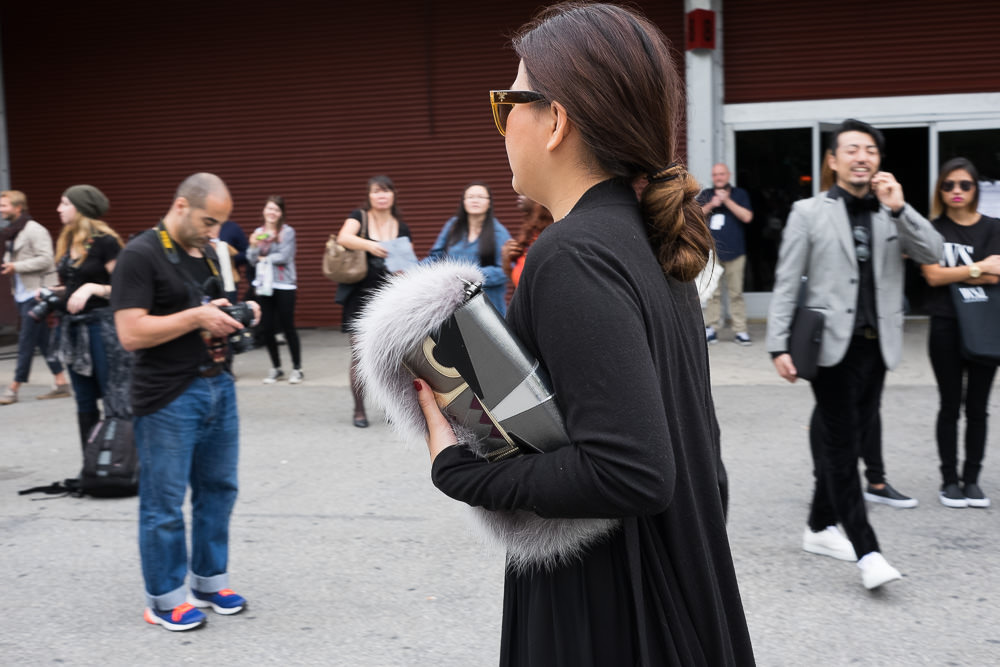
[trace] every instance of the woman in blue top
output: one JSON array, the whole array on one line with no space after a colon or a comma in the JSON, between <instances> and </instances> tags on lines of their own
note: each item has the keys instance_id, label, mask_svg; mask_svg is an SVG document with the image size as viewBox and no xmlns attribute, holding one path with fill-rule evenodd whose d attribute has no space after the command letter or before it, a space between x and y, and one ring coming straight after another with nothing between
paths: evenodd
<instances>
[{"instance_id":1,"label":"woman in blue top","mask_svg":"<svg viewBox=\"0 0 1000 667\"><path fill-rule=\"evenodd\" d=\"M429 254L431 260L447 257L469 261L478 265L485 276L484 292L501 314L506 315L506 296L507 278L502 269L501 250L505 242L511 238L510 232L493 216L491 193L486 183L474 182L466 187L456 214L446 222Z\"/></svg>"}]
</instances>

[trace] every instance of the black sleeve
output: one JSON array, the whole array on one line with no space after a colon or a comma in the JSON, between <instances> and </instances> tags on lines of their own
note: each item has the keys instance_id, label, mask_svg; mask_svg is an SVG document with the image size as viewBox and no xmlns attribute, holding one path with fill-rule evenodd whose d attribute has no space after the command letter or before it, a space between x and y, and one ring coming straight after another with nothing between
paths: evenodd
<instances>
[{"instance_id":1,"label":"black sleeve","mask_svg":"<svg viewBox=\"0 0 1000 667\"><path fill-rule=\"evenodd\" d=\"M110 235L105 235L95 239L95 246L98 250L97 258L98 256L102 265L107 264L107 262L114 260L118 257L122 248L116 238Z\"/></svg>"},{"instance_id":2,"label":"black sleeve","mask_svg":"<svg viewBox=\"0 0 1000 667\"><path fill-rule=\"evenodd\" d=\"M154 289L152 264L139 245L141 239L137 239L124 248L119 255L112 277L112 283L111 306L114 311L130 308L141 308L151 312L153 307Z\"/></svg>"},{"instance_id":3,"label":"black sleeve","mask_svg":"<svg viewBox=\"0 0 1000 667\"><path fill-rule=\"evenodd\" d=\"M528 311L537 352L549 371L572 443L550 453L529 455L487 464L462 447L451 447L437 456L432 471L433 481L447 496L493 510L525 509L547 517L615 517L653 514L664 510L672 498L676 473L659 380L652 361L640 296L622 272L607 259L570 249L544 254L518 289L527 289Z\"/></svg>"},{"instance_id":4,"label":"black sleeve","mask_svg":"<svg viewBox=\"0 0 1000 667\"><path fill-rule=\"evenodd\" d=\"M406 223L399 221L398 226L399 224L399 231L398 236L403 237L412 238L410 229Z\"/></svg>"}]
</instances>

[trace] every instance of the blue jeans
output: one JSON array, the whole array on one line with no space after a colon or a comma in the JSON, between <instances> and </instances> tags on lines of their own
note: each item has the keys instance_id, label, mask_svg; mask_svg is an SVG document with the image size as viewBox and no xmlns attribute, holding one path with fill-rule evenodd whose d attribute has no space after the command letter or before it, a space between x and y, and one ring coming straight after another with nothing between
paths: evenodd
<instances>
[{"instance_id":1,"label":"blue jeans","mask_svg":"<svg viewBox=\"0 0 1000 667\"><path fill-rule=\"evenodd\" d=\"M134 428L140 463L139 545L148 606L160 610L170 610L186 601L185 578L189 569L182 507L188 483L191 488L192 519L190 572L191 588L203 592L214 592L228 587L228 545L229 519L237 495L238 419L234 381L230 374L223 372L214 378L196 378L182 395L154 414L134 417Z\"/></svg>"},{"instance_id":2,"label":"blue jeans","mask_svg":"<svg viewBox=\"0 0 1000 667\"><path fill-rule=\"evenodd\" d=\"M32 362L36 347L41 351L43 357L48 357L48 349L50 330L45 320L37 321L30 317L28 313L39 302L33 298L17 304L21 322L18 343L18 356L15 372L14 381L20 383L28 383ZM62 364L57 360L53 361L45 360L53 376L63 371Z\"/></svg>"},{"instance_id":3,"label":"blue jeans","mask_svg":"<svg viewBox=\"0 0 1000 667\"><path fill-rule=\"evenodd\" d=\"M71 382L79 413L93 413L98 411L97 401L104 396L108 386L109 372L105 349L101 335L101 325L99 320L87 323L65 323L61 326L67 327L65 334L73 338L78 335L78 327L87 327L89 331L89 351L91 356L92 370L92 375L88 376L79 374L73 370L72 365L68 368Z\"/></svg>"}]
</instances>

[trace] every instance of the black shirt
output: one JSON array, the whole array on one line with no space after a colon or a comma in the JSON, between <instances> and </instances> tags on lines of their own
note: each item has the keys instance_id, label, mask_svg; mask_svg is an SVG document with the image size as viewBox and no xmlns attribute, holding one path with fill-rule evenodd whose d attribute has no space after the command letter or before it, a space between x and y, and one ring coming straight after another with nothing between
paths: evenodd
<instances>
[{"instance_id":1,"label":"black shirt","mask_svg":"<svg viewBox=\"0 0 1000 667\"><path fill-rule=\"evenodd\" d=\"M66 287L65 298L68 299L78 288L87 283L94 283L104 285L111 285L111 277L106 268L107 263L117 258L121 250L121 246L114 236L103 234L92 237L84 259L79 265L73 266L72 261L68 252L60 259L57 269L61 284ZM98 296L91 296L81 312L89 312L95 309L108 306L109 302L106 298Z\"/></svg>"},{"instance_id":2,"label":"black shirt","mask_svg":"<svg viewBox=\"0 0 1000 667\"><path fill-rule=\"evenodd\" d=\"M136 236L121 252L112 277L112 305L115 311L130 308L141 308L156 316L172 314L199 305L201 300L200 290L193 284L202 285L213 274L206 260L192 257L182 250L177 253L182 263L178 266L169 262L156 234L151 230ZM136 351L133 369L131 396L133 412L138 416L152 414L177 398L204 369L212 365L212 359L201 331L195 330L154 347ZM181 265L190 273L190 279L180 271Z\"/></svg>"},{"instance_id":3,"label":"black shirt","mask_svg":"<svg viewBox=\"0 0 1000 667\"><path fill-rule=\"evenodd\" d=\"M946 267L970 265L993 254L1000 254L1000 220L984 215L975 224L968 226L958 224L944 214L931 222L934 227L944 238L944 255L939 263ZM957 318L948 285L929 288L925 304L928 312L931 316Z\"/></svg>"},{"instance_id":4,"label":"black shirt","mask_svg":"<svg viewBox=\"0 0 1000 667\"><path fill-rule=\"evenodd\" d=\"M859 276L859 285L854 328L855 334L861 333L865 328L878 329L878 317L876 309L874 272L873 267L873 256L871 214L879 209L879 202L872 192L862 198L855 197L835 184L827 193L830 198L844 200L851 229L851 234L855 247Z\"/></svg>"}]
</instances>

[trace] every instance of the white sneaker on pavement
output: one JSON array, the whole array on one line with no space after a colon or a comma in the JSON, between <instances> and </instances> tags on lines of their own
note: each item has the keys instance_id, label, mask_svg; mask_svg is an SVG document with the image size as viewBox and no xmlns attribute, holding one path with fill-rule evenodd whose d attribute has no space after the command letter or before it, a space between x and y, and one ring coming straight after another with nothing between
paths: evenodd
<instances>
[{"instance_id":1,"label":"white sneaker on pavement","mask_svg":"<svg viewBox=\"0 0 1000 667\"><path fill-rule=\"evenodd\" d=\"M834 524L818 532L814 532L807 525L803 535L803 549L807 552L852 562L857 561L855 551L851 543Z\"/></svg>"},{"instance_id":2,"label":"white sneaker on pavement","mask_svg":"<svg viewBox=\"0 0 1000 667\"><path fill-rule=\"evenodd\" d=\"M866 589L872 590L890 582L901 579L901 573L895 568L888 563L881 553L877 552L870 552L858 561L858 566L861 570L862 576L862 582Z\"/></svg>"}]
</instances>

